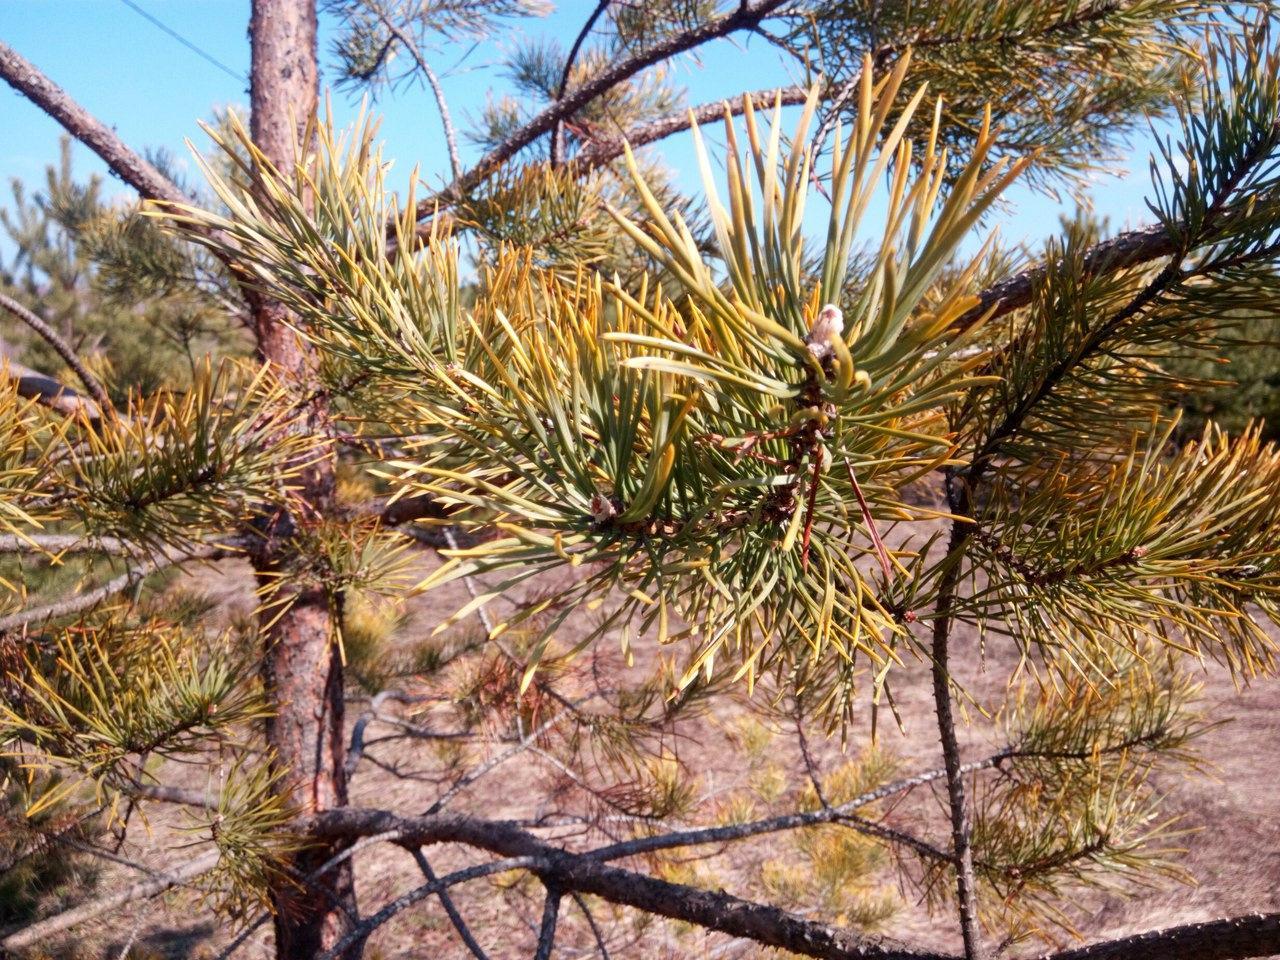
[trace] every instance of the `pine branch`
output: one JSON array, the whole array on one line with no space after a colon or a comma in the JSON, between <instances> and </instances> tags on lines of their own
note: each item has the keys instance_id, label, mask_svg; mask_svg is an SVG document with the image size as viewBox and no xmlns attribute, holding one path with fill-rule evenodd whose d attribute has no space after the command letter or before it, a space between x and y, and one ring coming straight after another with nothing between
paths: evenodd
<instances>
[{"instance_id":1,"label":"pine branch","mask_svg":"<svg viewBox=\"0 0 1280 960\"><path fill-rule=\"evenodd\" d=\"M416 212L418 219L430 218L438 209L455 204L519 151L617 85L648 68L708 42L757 25L766 17L785 5L790 0L760 0L753 4L745 0L733 12L672 36L612 66L549 106L491 150L465 174L434 195L419 202Z\"/></svg>"},{"instance_id":2,"label":"pine branch","mask_svg":"<svg viewBox=\"0 0 1280 960\"><path fill-rule=\"evenodd\" d=\"M69 344L36 314L9 296L0 293L0 307L25 324L51 345L68 366L77 376L101 409L105 410L110 406L110 402L102 385L90 372Z\"/></svg>"},{"instance_id":3,"label":"pine branch","mask_svg":"<svg viewBox=\"0 0 1280 960\"><path fill-rule=\"evenodd\" d=\"M717 121L727 114L738 116L746 110L745 101L749 100L753 109L760 111L770 109L777 103L787 106L803 104L808 98L808 89L797 85L793 85L749 93L723 101L711 102L634 125L615 137L607 140L596 140L579 150L571 160L580 173L594 169L622 156L625 144L633 148L649 144L690 129L695 121L700 125Z\"/></svg>"},{"instance_id":4,"label":"pine branch","mask_svg":"<svg viewBox=\"0 0 1280 960\"><path fill-rule=\"evenodd\" d=\"M190 203L189 199L177 186L143 158L128 148L113 131L85 110L37 68L6 44L0 41L0 76L65 128L70 134L97 154L120 179L134 188L144 198L178 205Z\"/></svg>"}]
</instances>

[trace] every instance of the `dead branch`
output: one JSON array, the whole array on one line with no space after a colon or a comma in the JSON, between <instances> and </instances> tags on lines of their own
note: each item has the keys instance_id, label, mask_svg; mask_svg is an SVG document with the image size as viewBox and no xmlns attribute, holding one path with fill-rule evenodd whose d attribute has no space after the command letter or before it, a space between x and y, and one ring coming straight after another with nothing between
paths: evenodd
<instances>
[{"instance_id":1,"label":"dead branch","mask_svg":"<svg viewBox=\"0 0 1280 960\"><path fill-rule=\"evenodd\" d=\"M77 376L102 410L109 408L110 402L103 386L90 372L70 345L39 316L9 296L0 293L0 307L25 324L52 346L67 365Z\"/></svg>"},{"instance_id":2,"label":"dead branch","mask_svg":"<svg viewBox=\"0 0 1280 960\"><path fill-rule=\"evenodd\" d=\"M17 950L33 946L48 938L115 909L126 906L138 910L137 901L144 900L191 881L215 868L221 856L220 851L215 850L163 872L152 878L123 888L110 895L84 904L28 926L0 940L0 949Z\"/></svg>"}]
</instances>

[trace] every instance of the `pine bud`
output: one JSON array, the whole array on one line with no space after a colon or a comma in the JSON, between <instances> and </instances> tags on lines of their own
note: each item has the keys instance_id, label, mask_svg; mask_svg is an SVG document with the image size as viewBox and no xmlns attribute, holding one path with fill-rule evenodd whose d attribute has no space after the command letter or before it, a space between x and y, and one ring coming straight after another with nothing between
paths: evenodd
<instances>
[{"instance_id":1,"label":"pine bud","mask_svg":"<svg viewBox=\"0 0 1280 960\"><path fill-rule=\"evenodd\" d=\"M826 304L819 312L812 325L809 333L805 339L811 353L820 360L830 356L832 352L831 344L835 339L843 337L843 312L834 304Z\"/></svg>"},{"instance_id":2,"label":"pine bud","mask_svg":"<svg viewBox=\"0 0 1280 960\"><path fill-rule=\"evenodd\" d=\"M589 507L595 523L602 524L611 520L618 515L618 509L610 498L606 497L599 493L596 493L592 496Z\"/></svg>"}]
</instances>

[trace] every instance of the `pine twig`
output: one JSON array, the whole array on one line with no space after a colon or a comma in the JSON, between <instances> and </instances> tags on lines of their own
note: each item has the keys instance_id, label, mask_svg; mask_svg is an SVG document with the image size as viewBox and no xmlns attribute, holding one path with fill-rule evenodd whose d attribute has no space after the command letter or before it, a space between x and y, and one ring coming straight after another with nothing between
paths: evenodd
<instances>
[{"instance_id":1,"label":"pine twig","mask_svg":"<svg viewBox=\"0 0 1280 960\"><path fill-rule=\"evenodd\" d=\"M94 589L41 606L24 609L0 618L0 636L18 629L39 625L51 620L79 613L92 608L106 599L129 589L153 573L187 561L217 559L233 555L241 544L234 542L207 545L180 553L168 553L146 560L117 577Z\"/></svg>"},{"instance_id":2,"label":"pine twig","mask_svg":"<svg viewBox=\"0 0 1280 960\"><path fill-rule=\"evenodd\" d=\"M558 886L552 882L547 882L543 913L534 960L550 960L554 946L558 922L561 893Z\"/></svg>"},{"instance_id":3,"label":"pine twig","mask_svg":"<svg viewBox=\"0 0 1280 960\"><path fill-rule=\"evenodd\" d=\"M597 5L579 32L566 58L556 93L556 101L563 99L577 57L585 41L599 18L610 4L611 0L598 0ZM558 166L561 162L564 145L563 140L565 117L558 120L555 125L552 137L550 152L550 161L553 166Z\"/></svg>"},{"instance_id":4,"label":"pine twig","mask_svg":"<svg viewBox=\"0 0 1280 960\"><path fill-rule=\"evenodd\" d=\"M441 886L436 893L441 905L464 944L476 960L488 960L487 956L474 937L448 891L447 887ZM411 852L420 870L428 883L438 883L439 879L420 848L412 847Z\"/></svg>"},{"instance_id":5,"label":"pine twig","mask_svg":"<svg viewBox=\"0 0 1280 960\"><path fill-rule=\"evenodd\" d=\"M945 573L940 584L932 633L931 668L935 709L946 774L947 791L952 831L952 848L956 873L957 904L966 960L975 960L983 955L978 924L976 880L972 856L971 823L966 797L953 709L948 647L952 620L952 606L961 566L957 560ZM965 525L959 520L952 520L949 555L963 549L966 538Z\"/></svg>"},{"instance_id":6,"label":"pine twig","mask_svg":"<svg viewBox=\"0 0 1280 960\"><path fill-rule=\"evenodd\" d=\"M101 410L105 411L111 404L103 386L89 370L69 344L38 315L7 295L0 293L0 307L28 326L51 346L80 380Z\"/></svg>"}]
</instances>

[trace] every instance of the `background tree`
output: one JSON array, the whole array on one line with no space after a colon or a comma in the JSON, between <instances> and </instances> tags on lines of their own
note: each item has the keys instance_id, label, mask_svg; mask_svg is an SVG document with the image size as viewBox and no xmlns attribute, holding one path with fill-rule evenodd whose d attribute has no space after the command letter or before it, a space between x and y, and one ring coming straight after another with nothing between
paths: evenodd
<instances>
[{"instance_id":1,"label":"background tree","mask_svg":"<svg viewBox=\"0 0 1280 960\"><path fill-rule=\"evenodd\" d=\"M75 367L94 403L14 377L0 397L6 549L56 564L83 555L91 582L68 598L29 598L20 577L5 616L3 721L12 777L39 776L28 814L76 801L122 831L141 808L185 807L210 852L7 936L6 949L26 948L105 910L195 879L242 926L224 956L271 918L279 956L357 956L372 931L423 899L436 897L466 951L486 955L451 888L515 872L503 895L529 922L536 957L579 938L604 955L625 925L596 919L603 903L815 957L937 957L870 930L889 921L893 901L868 873L892 866L956 924L966 959L1069 920L1066 898L1080 885L1174 874L1174 837L1150 780L1159 765L1192 762L1201 717L1186 661L1212 656L1248 679L1273 665L1280 457L1253 426L1173 446L1168 389L1196 387L1164 362L1274 317L1279 111L1269 16L1205 2L958 4L600 3L569 50L519 49L512 64L527 103L499 102L482 119L483 160L422 199L394 197L368 120L343 135L315 115L315 8L304 1L254 3L251 124L214 132L223 157L203 167L214 197L196 204L11 50L0 48L0 72L152 201L141 217L106 212L110 240L63 248L62 265L87 250L86 276L143 276L136 262L154 245L181 295L246 305L259 361L192 362L188 379L108 392ZM991 245L964 257L962 242L990 224L1011 181L1074 187L1148 112L1175 113L1183 131L1156 169L1152 227L1108 238L1081 219L1028 265ZM430 44L530 10L529 4L340 5L339 62L351 84L431 80ZM805 83L687 109L664 66L684 51L750 31L797 58ZM995 751L965 761L958 736L953 627L962 622L1021 652L1035 679L1011 683ZM873 730L913 657L928 665L942 755L939 769L906 775L856 725L870 711ZM208 631L152 575L229 555L249 560L258 588L257 622ZM1277 950L1280 917L1260 914L1085 947L1089 956L1257 956ZM389 724L391 744L428 744L425 773L391 760L392 773L437 784L431 804L392 810L351 805L347 779L371 764L371 726ZM725 117L727 191L703 149L704 196L684 200L630 149ZM750 757L742 790L710 798L693 784L679 745L706 715L736 718L720 735ZM395 627L385 602L458 581L474 596L397 663L375 640ZM517 818L448 808L513 757L536 758L558 776ZM353 862L381 841L405 849L425 881L372 907L355 900ZM720 853L738 898L683 852L782 833L790 846L746 865ZM808 777L797 788L766 758L785 723ZM806 726L850 742L852 759L826 772L813 758ZM14 313L70 366L77 353L50 321L20 304ZM348 724L346 666L374 694ZM946 502L922 507L907 492L923 477L938 477ZM470 853L439 874L424 850L443 843ZM425 578L413 567L421 545L448 547ZM478 251L474 280L460 281L459 238ZM192 762L214 772L201 790L174 780ZM61 279L25 290L36 309L80 309L39 302ZM945 784L940 821L920 786ZM640 683L622 667L637 656L652 667ZM911 796L910 819L877 804ZM873 224L867 210L880 190L889 204ZM805 202L826 204L811 229Z\"/></svg>"}]
</instances>

